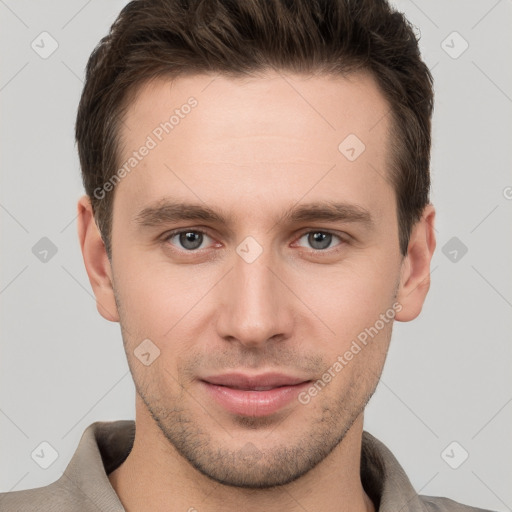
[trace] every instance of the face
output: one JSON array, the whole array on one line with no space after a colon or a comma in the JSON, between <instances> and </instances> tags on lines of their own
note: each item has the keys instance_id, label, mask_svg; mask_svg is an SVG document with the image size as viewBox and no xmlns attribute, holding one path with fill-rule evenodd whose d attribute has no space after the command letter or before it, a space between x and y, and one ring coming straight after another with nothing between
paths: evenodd
<instances>
[{"instance_id":1,"label":"face","mask_svg":"<svg viewBox=\"0 0 512 512\"><path fill-rule=\"evenodd\" d=\"M268 74L259 77L239 79L203 75L156 81L142 88L123 121L120 165L128 169L115 188L112 236L112 282L128 361L140 399L170 444L198 470L216 481L235 486L262 488L291 482L309 471L335 449L358 418L375 388L386 357L394 316L402 307L397 298L402 264L394 190L388 181L389 107L371 77L360 73L349 78Z\"/></svg>"}]
</instances>

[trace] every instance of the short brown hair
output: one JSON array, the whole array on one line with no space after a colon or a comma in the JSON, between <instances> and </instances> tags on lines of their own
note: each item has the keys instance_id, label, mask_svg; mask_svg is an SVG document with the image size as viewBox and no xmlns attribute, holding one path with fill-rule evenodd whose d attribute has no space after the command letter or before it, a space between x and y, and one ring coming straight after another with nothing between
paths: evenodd
<instances>
[{"instance_id":1,"label":"short brown hair","mask_svg":"<svg viewBox=\"0 0 512 512\"><path fill-rule=\"evenodd\" d=\"M389 104L392 124L389 179L396 193L401 254L406 255L411 229L429 202L430 174L431 119L433 107L433 80L428 68L421 59L416 36L412 27L402 14L393 10L385 0L133 0L124 7L108 33L94 49L87 64L86 79L77 114L76 137L85 190L90 197L94 213L107 253L111 258L111 234L114 191L98 198L96 193L117 171L120 124L136 89L149 79L200 73L215 73L236 76L272 69L308 74L312 73L343 74L364 70L372 73Z\"/></svg>"}]
</instances>

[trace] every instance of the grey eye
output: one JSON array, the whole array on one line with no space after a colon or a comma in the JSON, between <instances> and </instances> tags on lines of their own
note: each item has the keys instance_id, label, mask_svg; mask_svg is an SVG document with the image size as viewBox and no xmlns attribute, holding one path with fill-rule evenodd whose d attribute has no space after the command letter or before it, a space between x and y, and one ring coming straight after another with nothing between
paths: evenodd
<instances>
[{"instance_id":1,"label":"grey eye","mask_svg":"<svg viewBox=\"0 0 512 512\"><path fill-rule=\"evenodd\" d=\"M313 231L304 234L300 239L301 240L307 237L307 242L313 250L323 250L329 248L334 237L339 239L338 236L328 232L322 231Z\"/></svg>"},{"instance_id":2,"label":"grey eye","mask_svg":"<svg viewBox=\"0 0 512 512\"><path fill-rule=\"evenodd\" d=\"M171 244L175 245L177 244L172 241L177 238L179 243L178 247L185 249L188 251L192 251L196 250L200 248L204 241L205 237L209 238L206 234L199 231L190 230L186 230L170 235L168 239Z\"/></svg>"}]
</instances>

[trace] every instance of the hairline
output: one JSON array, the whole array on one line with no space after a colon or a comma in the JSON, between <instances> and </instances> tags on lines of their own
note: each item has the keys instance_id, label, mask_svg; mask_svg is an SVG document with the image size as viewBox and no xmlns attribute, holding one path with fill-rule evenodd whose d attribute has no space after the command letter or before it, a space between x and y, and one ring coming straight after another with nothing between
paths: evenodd
<instances>
[{"instance_id":1,"label":"hairline","mask_svg":"<svg viewBox=\"0 0 512 512\"><path fill-rule=\"evenodd\" d=\"M400 153L404 151L403 146L403 134L395 108L380 84L376 72L369 67L360 64L356 66L347 65L347 71L333 70L321 65L314 67L307 71L297 71L285 67L279 68L270 65L243 70L223 70L215 71L187 69L177 71L163 70L146 77L142 76L126 88L116 108L113 121L114 141L114 165L106 181L114 175L122 160L119 148L127 142L123 136L122 129L131 108L138 100L143 92L159 81L168 83L169 87L180 78L187 78L199 76L209 76L226 77L233 80L239 80L256 78L263 79L268 78L268 71L272 70L279 74L287 74L308 77L343 78L349 80L353 76L368 76L373 82L378 92L388 107L388 114L391 114L388 126L385 156L385 179L392 188L395 200L395 210L398 229L400 252L404 255L402 244L402 236L407 236L411 233L402 233L402 229L398 189L395 174L400 175L399 163ZM108 216L106 237L108 237L109 259L111 259L114 204L117 187L116 185L110 194L107 211ZM391 141L400 140L398 149ZM108 242L104 240L106 247Z\"/></svg>"}]
</instances>

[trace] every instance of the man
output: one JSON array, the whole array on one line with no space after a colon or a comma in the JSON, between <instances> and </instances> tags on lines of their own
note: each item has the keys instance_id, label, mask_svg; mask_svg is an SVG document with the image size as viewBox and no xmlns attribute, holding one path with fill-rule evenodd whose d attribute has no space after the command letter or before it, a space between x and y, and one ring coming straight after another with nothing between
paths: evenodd
<instances>
[{"instance_id":1,"label":"man","mask_svg":"<svg viewBox=\"0 0 512 512\"><path fill-rule=\"evenodd\" d=\"M432 78L420 58L415 35L406 20L383 1L317 0L211 0L207 2L168 0L136 0L127 5L91 57L77 118L76 134L86 194L78 203L79 237L85 264L101 316L121 324L124 347L137 392L135 421L97 422L88 427L67 470L58 481L44 488L8 493L1 497L2 510L215 511L475 511L447 499L418 496L395 458L382 443L363 430L364 410L380 378L395 321L410 321L419 315L429 287L430 262L435 248L434 209L429 200L430 123L433 103Z\"/></svg>"}]
</instances>

